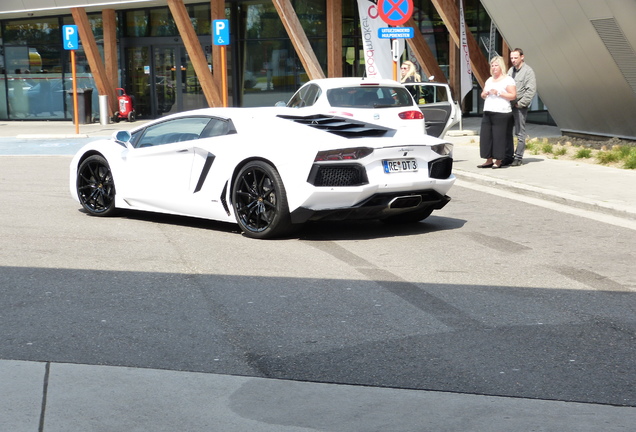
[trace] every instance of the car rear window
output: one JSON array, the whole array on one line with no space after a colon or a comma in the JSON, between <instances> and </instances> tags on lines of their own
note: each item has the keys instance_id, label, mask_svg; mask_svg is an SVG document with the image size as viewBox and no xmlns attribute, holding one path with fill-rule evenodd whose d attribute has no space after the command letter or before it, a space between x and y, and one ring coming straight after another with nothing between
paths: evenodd
<instances>
[{"instance_id":1,"label":"car rear window","mask_svg":"<svg viewBox=\"0 0 636 432\"><path fill-rule=\"evenodd\" d=\"M344 87L327 90L327 99L332 107L363 108L404 107L413 106L414 102L410 93L404 87L378 86L372 87Z\"/></svg>"}]
</instances>

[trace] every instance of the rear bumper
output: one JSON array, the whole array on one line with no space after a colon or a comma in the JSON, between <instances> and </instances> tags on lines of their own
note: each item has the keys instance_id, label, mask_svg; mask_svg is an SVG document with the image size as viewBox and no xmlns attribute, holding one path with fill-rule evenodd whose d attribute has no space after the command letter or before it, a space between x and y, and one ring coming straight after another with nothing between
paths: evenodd
<instances>
[{"instance_id":1,"label":"rear bumper","mask_svg":"<svg viewBox=\"0 0 636 432\"><path fill-rule=\"evenodd\" d=\"M346 208L315 210L303 207L298 208L291 213L292 223L298 224L310 221L327 220L331 221L344 220L382 219L391 216L421 210L426 208L436 210L443 208L451 199L449 196L441 194L434 190L420 190L422 191L381 193L376 194L353 206Z\"/></svg>"}]
</instances>

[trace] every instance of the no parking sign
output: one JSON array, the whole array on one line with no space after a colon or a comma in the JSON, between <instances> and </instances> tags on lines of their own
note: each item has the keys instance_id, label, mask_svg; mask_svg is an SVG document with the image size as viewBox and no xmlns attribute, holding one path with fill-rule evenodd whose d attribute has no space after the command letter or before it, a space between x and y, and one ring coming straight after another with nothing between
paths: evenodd
<instances>
[{"instance_id":1,"label":"no parking sign","mask_svg":"<svg viewBox=\"0 0 636 432\"><path fill-rule=\"evenodd\" d=\"M381 19L387 24L395 26L399 26L407 22L411 17L413 13L413 0L378 0L378 11Z\"/></svg>"}]
</instances>

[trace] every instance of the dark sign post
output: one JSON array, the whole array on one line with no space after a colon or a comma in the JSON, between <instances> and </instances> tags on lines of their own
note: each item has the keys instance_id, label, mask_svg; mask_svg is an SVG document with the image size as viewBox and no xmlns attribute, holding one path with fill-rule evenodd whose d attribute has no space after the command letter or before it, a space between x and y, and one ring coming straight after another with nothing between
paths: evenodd
<instances>
[{"instance_id":1,"label":"dark sign post","mask_svg":"<svg viewBox=\"0 0 636 432\"><path fill-rule=\"evenodd\" d=\"M63 25L63 49L71 51L71 62L73 93L74 120L75 128L75 133L79 135L79 122L78 103L77 88L76 69L75 50L79 48L78 30L76 25Z\"/></svg>"}]
</instances>

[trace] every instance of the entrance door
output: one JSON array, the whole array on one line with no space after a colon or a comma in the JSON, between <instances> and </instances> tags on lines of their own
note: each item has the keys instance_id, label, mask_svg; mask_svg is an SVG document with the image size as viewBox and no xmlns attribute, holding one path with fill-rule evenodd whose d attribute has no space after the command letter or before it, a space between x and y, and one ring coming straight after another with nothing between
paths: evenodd
<instances>
[{"instance_id":1,"label":"entrance door","mask_svg":"<svg viewBox=\"0 0 636 432\"><path fill-rule=\"evenodd\" d=\"M128 48L127 53L128 58L127 83L135 99L135 108L140 118L157 118L165 115L188 110L207 107L206 101L186 50L184 46L154 44L149 46Z\"/></svg>"}]
</instances>

